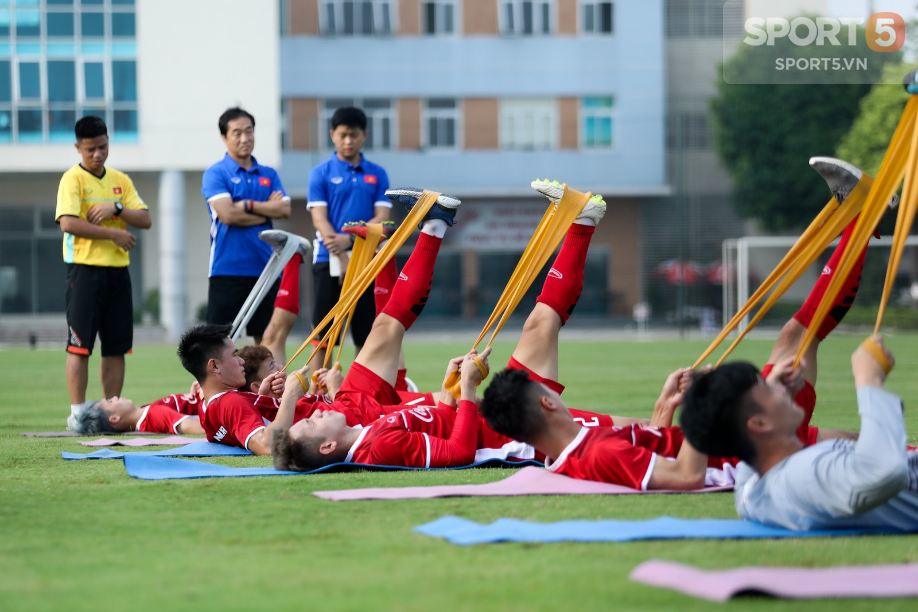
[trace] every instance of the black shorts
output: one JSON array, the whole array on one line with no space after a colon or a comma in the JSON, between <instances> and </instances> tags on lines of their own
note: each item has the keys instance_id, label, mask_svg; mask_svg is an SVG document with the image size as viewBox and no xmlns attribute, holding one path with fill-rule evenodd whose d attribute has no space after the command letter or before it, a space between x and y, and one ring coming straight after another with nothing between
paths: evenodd
<instances>
[{"instance_id":1,"label":"black shorts","mask_svg":"<svg viewBox=\"0 0 918 612\"><path fill-rule=\"evenodd\" d=\"M97 333L101 344L101 353L103 357L123 355L131 351L133 338L133 313L131 280L127 267L107 267L78 264L67 264L67 280L65 296L68 331L67 352L87 356L91 354Z\"/></svg>"},{"instance_id":2,"label":"black shorts","mask_svg":"<svg viewBox=\"0 0 918 612\"><path fill-rule=\"evenodd\" d=\"M259 277L247 276L214 276L209 279L207 317L207 324L232 324L257 281ZM272 286L253 315L246 327L246 333L250 336L262 336L273 314L274 303L280 283L279 278Z\"/></svg>"},{"instance_id":3,"label":"black shorts","mask_svg":"<svg viewBox=\"0 0 918 612\"><path fill-rule=\"evenodd\" d=\"M316 327L340 299L341 289L339 278L330 276L328 262L313 263L314 284L313 289L314 297L313 320L313 326ZM358 300L350 326L352 337L356 345L363 346L370 332L376 315L373 284ZM320 341L331 325L328 325L316 339Z\"/></svg>"}]
</instances>

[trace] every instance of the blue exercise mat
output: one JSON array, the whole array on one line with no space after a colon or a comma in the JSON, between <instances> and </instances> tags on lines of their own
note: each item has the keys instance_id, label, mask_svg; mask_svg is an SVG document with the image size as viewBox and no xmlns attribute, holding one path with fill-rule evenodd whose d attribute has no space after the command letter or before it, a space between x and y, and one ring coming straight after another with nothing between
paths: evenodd
<instances>
[{"instance_id":1,"label":"blue exercise mat","mask_svg":"<svg viewBox=\"0 0 918 612\"><path fill-rule=\"evenodd\" d=\"M308 472L281 471L266 467L239 468L194 461L155 456L151 453L125 453L122 460L129 475L137 479L154 480L218 477L282 476L366 470L379 471L409 471L439 469L464 469L476 467L523 467L529 465L542 466L539 462L530 460L519 462L511 462L498 459L494 459L456 468L409 468L397 466L386 466L349 463L336 463Z\"/></svg>"},{"instance_id":2,"label":"blue exercise mat","mask_svg":"<svg viewBox=\"0 0 918 612\"><path fill-rule=\"evenodd\" d=\"M903 532L888 530L844 530L800 532L739 520L707 519L684 519L664 517L643 521L624 521L612 520L590 521L568 521L549 523L536 523L514 519L500 519L490 524L484 525L462 518L448 516L414 528L416 532L433 537L444 538L450 543L462 545L502 542L538 542L543 543L565 541L594 542L623 542L639 540L678 539L759 539L901 534Z\"/></svg>"},{"instance_id":3,"label":"blue exercise mat","mask_svg":"<svg viewBox=\"0 0 918 612\"><path fill-rule=\"evenodd\" d=\"M154 451L115 451L105 448L89 453L83 453L61 452L62 459L71 460L96 459L118 459L129 455L153 457L202 457L227 456L254 455L250 451L243 449L205 441L200 441L169 449Z\"/></svg>"}]
</instances>

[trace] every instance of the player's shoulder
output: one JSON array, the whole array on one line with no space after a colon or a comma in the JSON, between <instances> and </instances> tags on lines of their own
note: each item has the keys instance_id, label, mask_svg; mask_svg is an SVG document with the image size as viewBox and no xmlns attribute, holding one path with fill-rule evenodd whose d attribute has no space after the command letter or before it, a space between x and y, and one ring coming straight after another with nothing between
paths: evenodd
<instances>
[{"instance_id":1,"label":"player's shoulder","mask_svg":"<svg viewBox=\"0 0 918 612\"><path fill-rule=\"evenodd\" d=\"M228 176L229 172L225 163L225 158L221 158L221 159L208 166L203 173L205 178L207 177Z\"/></svg>"},{"instance_id":2,"label":"player's shoulder","mask_svg":"<svg viewBox=\"0 0 918 612\"><path fill-rule=\"evenodd\" d=\"M314 166L311 170L310 175L315 178L324 177L327 175L332 166L335 161L335 157L332 156Z\"/></svg>"},{"instance_id":3,"label":"player's shoulder","mask_svg":"<svg viewBox=\"0 0 918 612\"><path fill-rule=\"evenodd\" d=\"M128 183L132 182L128 174L124 172L109 166L105 166L106 176L110 178L113 182L122 183Z\"/></svg>"},{"instance_id":4,"label":"player's shoulder","mask_svg":"<svg viewBox=\"0 0 918 612\"><path fill-rule=\"evenodd\" d=\"M364 168L365 173L374 174L378 176L387 176L387 173L383 167L364 157L362 164Z\"/></svg>"},{"instance_id":5,"label":"player's shoulder","mask_svg":"<svg viewBox=\"0 0 918 612\"><path fill-rule=\"evenodd\" d=\"M259 171L262 175L269 176L277 177L278 173L274 167L260 163L257 164Z\"/></svg>"},{"instance_id":6,"label":"player's shoulder","mask_svg":"<svg viewBox=\"0 0 918 612\"><path fill-rule=\"evenodd\" d=\"M76 164L63 173L62 180L70 180L78 182L82 180L84 173L89 174L78 164Z\"/></svg>"}]
</instances>

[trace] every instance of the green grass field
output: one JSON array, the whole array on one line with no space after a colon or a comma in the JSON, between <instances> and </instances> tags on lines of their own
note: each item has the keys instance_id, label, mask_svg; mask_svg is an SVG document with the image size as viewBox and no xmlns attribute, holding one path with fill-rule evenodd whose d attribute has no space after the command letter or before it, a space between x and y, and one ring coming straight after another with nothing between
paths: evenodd
<instances>
[{"instance_id":1,"label":"green grass field","mask_svg":"<svg viewBox=\"0 0 918 612\"><path fill-rule=\"evenodd\" d=\"M659 558L716 569L748 565L819 567L837 565L918 562L918 536L762 541L693 541L610 544L489 545L462 548L413 533L412 527L450 514L485 522L507 517L544 521L575 519L646 519L660 516L734 518L732 494L456 499L332 503L311 496L313 490L382 486L401 486L488 482L510 475L504 470L414 473L359 473L294 477L234 478L147 482L128 478L120 460L69 462L60 459L60 451L89 452L73 438L40 439L21 437L19 431L62 430L69 404L64 382L64 350L16 350L0 350L0 610L249 610L460 610L711 609L710 603L628 582L628 572L644 560ZM672 369L692 362L706 344L700 341L570 342L562 345L562 380L567 386L565 397L571 406L625 415L648 416L664 377ZM821 347L816 425L857 429L858 422L848 357L863 336L835 335ZM125 395L144 402L187 388L190 382L170 346L138 346L129 360ZM918 395L918 336L899 336L887 340L899 363L888 387L903 396L913 445L918 424L911 400ZM409 373L425 390L439 386L447 358L468 349L465 344L419 343L406 346ZM747 597L724 605L728 609L888 609L915 610L916 601L790 602ZM746 340L737 355L760 363L767 357L772 341ZM269 466L269 458L219 458L221 463L237 466ZM498 344L492 363L503 363L509 355L511 343ZM96 374L91 373L90 397L101 394Z\"/></svg>"}]
</instances>

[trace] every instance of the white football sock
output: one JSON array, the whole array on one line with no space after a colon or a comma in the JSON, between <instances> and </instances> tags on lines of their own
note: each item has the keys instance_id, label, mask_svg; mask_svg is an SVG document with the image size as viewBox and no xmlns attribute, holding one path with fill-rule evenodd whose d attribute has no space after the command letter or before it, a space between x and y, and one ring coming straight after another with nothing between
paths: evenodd
<instances>
[{"instance_id":1,"label":"white football sock","mask_svg":"<svg viewBox=\"0 0 918 612\"><path fill-rule=\"evenodd\" d=\"M443 219L430 219L425 221L420 232L439 238L444 238L448 225Z\"/></svg>"}]
</instances>

